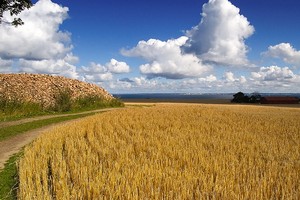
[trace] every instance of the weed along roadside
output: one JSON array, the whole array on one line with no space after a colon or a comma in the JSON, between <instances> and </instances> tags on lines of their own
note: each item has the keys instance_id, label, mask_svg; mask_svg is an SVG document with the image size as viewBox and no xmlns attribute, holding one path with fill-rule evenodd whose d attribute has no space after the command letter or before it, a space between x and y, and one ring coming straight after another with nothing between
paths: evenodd
<instances>
[{"instance_id":1,"label":"weed along roadside","mask_svg":"<svg viewBox=\"0 0 300 200\"><path fill-rule=\"evenodd\" d=\"M23 151L20 152L10 157L11 158L7 161L3 170L0 170L0 199L3 200L13 200L17 199L18 178L17 165L17 161L19 160L23 153Z\"/></svg>"}]
</instances>

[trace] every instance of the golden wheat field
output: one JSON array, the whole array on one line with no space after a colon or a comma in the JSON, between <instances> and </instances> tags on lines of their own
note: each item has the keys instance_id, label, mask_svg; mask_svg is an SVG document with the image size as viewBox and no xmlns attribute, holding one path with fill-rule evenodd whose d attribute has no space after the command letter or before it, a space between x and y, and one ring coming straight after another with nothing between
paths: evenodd
<instances>
[{"instance_id":1,"label":"golden wheat field","mask_svg":"<svg viewBox=\"0 0 300 200\"><path fill-rule=\"evenodd\" d=\"M140 107L111 111L94 116L64 127L59 127L52 131L45 134L30 145L25 149L23 158L19 162L19 182L18 199L25 199L300 199L300 109L250 106L211 105L159 104L152 107Z\"/></svg>"}]
</instances>

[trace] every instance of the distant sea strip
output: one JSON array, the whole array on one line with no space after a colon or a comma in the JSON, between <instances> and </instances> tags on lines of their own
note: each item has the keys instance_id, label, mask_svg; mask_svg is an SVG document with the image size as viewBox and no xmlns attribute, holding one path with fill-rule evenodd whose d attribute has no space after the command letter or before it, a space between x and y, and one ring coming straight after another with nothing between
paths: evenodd
<instances>
[{"instance_id":1,"label":"distant sea strip","mask_svg":"<svg viewBox=\"0 0 300 200\"><path fill-rule=\"evenodd\" d=\"M229 103L235 93L200 93L202 94L195 93L197 94L191 93L133 93L129 94L113 94L113 96L118 98L126 102L193 102L198 103L196 102L215 103L220 103L224 102L224 103L228 102ZM300 98L300 93L261 93L261 96L291 96ZM245 93L245 95L251 96L251 92L250 94Z\"/></svg>"},{"instance_id":2,"label":"distant sea strip","mask_svg":"<svg viewBox=\"0 0 300 200\"><path fill-rule=\"evenodd\" d=\"M136 94L114 94L114 96L121 99L122 101L127 102L175 102L194 103L229 103L233 96L232 95L234 94L197 94L177 93L140 93Z\"/></svg>"}]
</instances>

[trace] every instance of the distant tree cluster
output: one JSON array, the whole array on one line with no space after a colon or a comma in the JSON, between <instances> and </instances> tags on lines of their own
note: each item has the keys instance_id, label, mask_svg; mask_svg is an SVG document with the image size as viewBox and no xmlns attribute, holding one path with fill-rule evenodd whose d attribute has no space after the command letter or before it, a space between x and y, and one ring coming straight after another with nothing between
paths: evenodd
<instances>
[{"instance_id":1,"label":"distant tree cluster","mask_svg":"<svg viewBox=\"0 0 300 200\"><path fill-rule=\"evenodd\" d=\"M246 95L242 92L239 92L233 95L234 98L231 101L231 102L236 103L259 103L261 98L261 95L257 92L252 93L250 97Z\"/></svg>"},{"instance_id":2,"label":"distant tree cluster","mask_svg":"<svg viewBox=\"0 0 300 200\"><path fill-rule=\"evenodd\" d=\"M22 11L31 7L32 5L32 4L31 0L1 0L0 3L0 24L3 23L8 23L13 25L16 26L24 24L24 22L20 19L22 18L13 18L15 19L11 22L5 21L3 19L3 13L7 11L9 11L9 12L11 16L15 16L19 14Z\"/></svg>"}]
</instances>

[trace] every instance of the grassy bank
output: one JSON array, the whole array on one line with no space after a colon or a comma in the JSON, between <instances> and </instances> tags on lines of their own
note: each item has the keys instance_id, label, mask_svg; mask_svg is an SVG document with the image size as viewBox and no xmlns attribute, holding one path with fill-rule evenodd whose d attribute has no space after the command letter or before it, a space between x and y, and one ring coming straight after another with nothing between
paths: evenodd
<instances>
[{"instance_id":1,"label":"grassy bank","mask_svg":"<svg viewBox=\"0 0 300 200\"><path fill-rule=\"evenodd\" d=\"M70 116L58 117L31 122L26 123L18 125L6 127L0 129L0 141L2 141L8 138L22 133L27 131L35 129L52 124L73 119L75 119L91 115L93 114L89 113L87 114L82 114L74 115Z\"/></svg>"},{"instance_id":2,"label":"grassy bank","mask_svg":"<svg viewBox=\"0 0 300 200\"><path fill-rule=\"evenodd\" d=\"M88 96L79 98L75 100L71 100L71 96L68 92L64 92L59 94L56 98L55 105L45 108L43 106L36 103L28 102L24 102L16 99L8 100L0 97L0 122L16 120L35 116L56 114L63 113L73 113L86 111L104 108L115 107L122 107L125 105L118 99L105 100L99 97L93 96Z\"/></svg>"}]
</instances>

